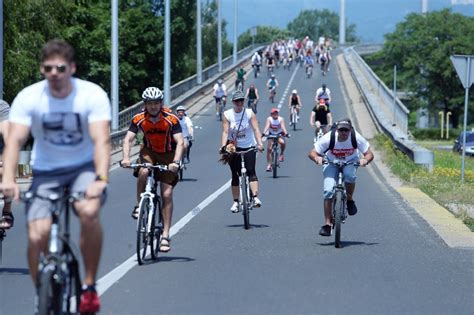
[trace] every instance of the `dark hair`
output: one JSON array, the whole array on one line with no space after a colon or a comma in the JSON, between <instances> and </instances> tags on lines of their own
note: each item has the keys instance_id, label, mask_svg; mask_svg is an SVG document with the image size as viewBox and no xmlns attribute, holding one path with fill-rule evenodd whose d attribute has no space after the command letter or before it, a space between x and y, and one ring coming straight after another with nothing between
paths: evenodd
<instances>
[{"instance_id":1,"label":"dark hair","mask_svg":"<svg viewBox=\"0 0 474 315\"><path fill-rule=\"evenodd\" d=\"M70 44L63 40L59 39L54 39L47 42L43 47L41 51L40 61L43 62L48 59L52 57L58 56L62 57L69 63L75 62L74 57L75 54L74 49Z\"/></svg>"}]
</instances>

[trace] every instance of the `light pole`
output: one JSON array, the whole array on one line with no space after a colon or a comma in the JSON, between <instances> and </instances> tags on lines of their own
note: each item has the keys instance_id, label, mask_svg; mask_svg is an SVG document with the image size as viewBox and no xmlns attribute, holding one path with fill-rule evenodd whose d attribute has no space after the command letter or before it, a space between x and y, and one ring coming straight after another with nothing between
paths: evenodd
<instances>
[{"instance_id":1,"label":"light pole","mask_svg":"<svg viewBox=\"0 0 474 315\"><path fill-rule=\"evenodd\" d=\"M112 27L111 38L112 44L111 67L112 72L111 75L111 92L112 114L112 122L111 129L114 131L118 130L118 112L119 90L119 83L118 85L119 77L118 49L118 0L112 0L111 6L112 6Z\"/></svg>"},{"instance_id":2,"label":"light pole","mask_svg":"<svg viewBox=\"0 0 474 315\"><path fill-rule=\"evenodd\" d=\"M196 24L197 35L196 33L197 39L196 64L197 70L196 68L197 76L197 84L202 84L202 47L201 26L201 0L197 0L196 5Z\"/></svg>"},{"instance_id":3,"label":"light pole","mask_svg":"<svg viewBox=\"0 0 474 315\"><path fill-rule=\"evenodd\" d=\"M0 99L3 99L3 75L4 77L3 68L3 46L4 48L3 41L3 0L0 0Z\"/></svg>"},{"instance_id":4,"label":"light pole","mask_svg":"<svg viewBox=\"0 0 474 315\"><path fill-rule=\"evenodd\" d=\"M346 38L345 29L345 0L340 0L340 10L339 29L339 44L341 45L345 45L345 36Z\"/></svg>"},{"instance_id":5,"label":"light pole","mask_svg":"<svg viewBox=\"0 0 474 315\"><path fill-rule=\"evenodd\" d=\"M237 63L237 26L238 22L237 11L237 0L234 0L234 26L233 31L234 35L233 52L233 65L235 66Z\"/></svg>"},{"instance_id":6,"label":"light pole","mask_svg":"<svg viewBox=\"0 0 474 315\"><path fill-rule=\"evenodd\" d=\"M164 56L164 103L167 107L171 105L170 100L171 102L170 91L170 0L165 0L165 43L164 47L165 51Z\"/></svg>"},{"instance_id":7,"label":"light pole","mask_svg":"<svg viewBox=\"0 0 474 315\"><path fill-rule=\"evenodd\" d=\"M222 29L221 31L222 26L222 22L221 11L222 7L221 0L217 0L218 19L217 24L218 22L218 27L217 25L218 32L217 37L218 41L217 46L218 44L218 71L221 72L222 72Z\"/></svg>"},{"instance_id":8,"label":"light pole","mask_svg":"<svg viewBox=\"0 0 474 315\"><path fill-rule=\"evenodd\" d=\"M421 0L421 13L424 14L428 12L428 0Z\"/></svg>"}]
</instances>

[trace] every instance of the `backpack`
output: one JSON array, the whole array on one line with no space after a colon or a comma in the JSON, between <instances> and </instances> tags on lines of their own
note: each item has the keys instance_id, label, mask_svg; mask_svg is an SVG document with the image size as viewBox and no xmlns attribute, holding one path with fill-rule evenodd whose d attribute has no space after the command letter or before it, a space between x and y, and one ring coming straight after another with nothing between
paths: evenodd
<instances>
[{"instance_id":1,"label":"backpack","mask_svg":"<svg viewBox=\"0 0 474 315\"><path fill-rule=\"evenodd\" d=\"M329 147L323 152L325 153L328 151L333 149L335 145L336 122L331 125L330 132L331 132L330 136L330 140ZM358 148L355 131L353 127L351 127L351 142L354 149L356 149Z\"/></svg>"}]
</instances>

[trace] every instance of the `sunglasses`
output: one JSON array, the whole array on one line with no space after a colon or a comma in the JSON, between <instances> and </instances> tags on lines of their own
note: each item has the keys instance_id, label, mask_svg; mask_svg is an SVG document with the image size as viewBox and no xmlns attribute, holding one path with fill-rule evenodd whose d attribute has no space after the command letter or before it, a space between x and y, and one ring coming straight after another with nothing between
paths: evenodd
<instances>
[{"instance_id":1,"label":"sunglasses","mask_svg":"<svg viewBox=\"0 0 474 315\"><path fill-rule=\"evenodd\" d=\"M338 129L338 131L344 132L348 132L351 130L346 128L345 128L342 128Z\"/></svg>"},{"instance_id":2,"label":"sunglasses","mask_svg":"<svg viewBox=\"0 0 474 315\"><path fill-rule=\"evenodd\" d=\"M43 68L45 73L51 73L54 67L58 73L62 73L66 72L67 68L67 65L63 64L60 64L56 65L43 65Z\"/></svg>"}]
</instances>

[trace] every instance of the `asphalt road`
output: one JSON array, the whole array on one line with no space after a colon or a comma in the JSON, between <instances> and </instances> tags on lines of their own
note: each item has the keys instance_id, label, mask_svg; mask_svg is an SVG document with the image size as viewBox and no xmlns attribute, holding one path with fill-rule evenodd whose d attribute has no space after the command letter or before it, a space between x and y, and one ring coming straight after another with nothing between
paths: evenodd
<instances>
[{"instance_id":1,"label":"asphalt road","mask_svg":"<svg viewBox=\"0 0 474 315\"><path fill-rule=\"evenodd\" d=\"M280 166L278 179L274 179L265 170L265 156L259 154L257 165L263 206L251 213L252 228L244 231L242 215L229 212L232 199L229 189L215 193L229 181L230 175L229 167L219 164L217 152L220 142L221 125L215 120L213 103L193 118L196 138L191 155L191 163L185 173L185 180L175 188L174 224L193 209L194 216L172 236L172 251L161 255L159 261L138 267L134 258L135 222L129 216L134 203L135 181L128 170L118 169L112 171L108 200L102 212L105 239L99 277L103 314L471 314L474 307L474 251L449 248L428 225L386 182L377 170L359 169L355 198L360 213L348 219L342 230L343 248L334 249L334 239L319 236L318 231L323 222L321 169L306 157L311 147L313 134L308 122L316 88L326 81L333 94L332 112L336 119L348 115L337 67L333 64L327 78L316 71L312 79L307 79L302 69L286 71L281 68L275 72L281 85L277 92L277 100L296 87L304 104L300 122L288 142L285 162ZM26 258L25 222L20 205L15 205L16 227L9 232L4 244L4 255L0 273L0 314L32 314L34 291L28 274ZM255 82L261 96L257 114L261 128L271 108L279 104L269 104L265 86L266 70L255 81L252 75L246 83ZM281 114L287 118L287 94L284 98ZM195 207L212 195L212 201L201 207Z\"/></svg>"}]
</instances>

